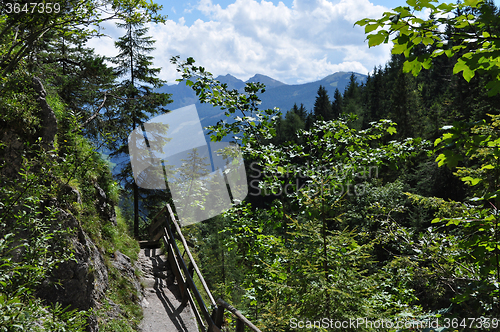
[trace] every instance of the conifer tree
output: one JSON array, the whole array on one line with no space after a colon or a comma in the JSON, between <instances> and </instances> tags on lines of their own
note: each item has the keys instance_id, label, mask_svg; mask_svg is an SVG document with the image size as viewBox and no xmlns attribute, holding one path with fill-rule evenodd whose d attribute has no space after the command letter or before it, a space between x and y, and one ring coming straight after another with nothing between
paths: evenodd
<instances>
[{"instance_id":1,"label":"conifer tree","mask_svg":"<svg viewBox=\"0 0 500 332\"><path fill-rule=\"evenodd\" d=\"M314 114L317 119L321 116L324 120L329 120L333 118L332 110L332 106L328 96L327 91L321 84L318 90L318 94L316 98L313 111L314 111Z\"/></svg>"},{"instance_id":2,"label":"conifer tree","mask_svg":"<svg viewBox=\"0 0 500 332\"><path fill-rule=\"evenodd\" d=\"M165 110L161 107L171 102L169 94L153 92L153 88L160 88L165 82L157 77L161 69L152 67L152 56L148 55L153 49L154 40L149 36L147 36L148 28L143 25L148 21L134 10L131 4L126 10L127 14L123 16L123 22L117 23L117 27L125 29L125 34L114 44L121 52L112 60L116 65L116 76L125 78L117 84L116 89L121 100L114 112L108 112L111 122L114 126L112 131L115 141L111 143L112 156L119 156L128 155L127 137L132 131L150 118ZM119 175L121 181L125 182L125 189L133 189L134 207L134 236L139 237L139 188L133 180L130 167L123 167ZM127 157L127 165L130 163Z\"/></svg>"},{"instance_id":3,"label":"conifer tree","mask_svg":"<svg viewBox=\"0 0 500 332\"><path fill-rule=\"evenodd\" d=\"M305 123L307 118L308 113L306 109L302 103L301 103L300 107L295 103L292 109L293 112L298 115L301 120Z\"/></svg>"},{"instance_id":4,"label":"conifer tree","mask_svg":"<svg viewBox=\"0 0 500 332\"><path fill-rule=\"evenodd\" d=\"M343 100L342 95L339 90L340 89L336 88L334 94L332 104L332 110L333 118L335 119L339 117L342 112L342 102Z\"/></svg>"},{"instance_id":5,"label":"conifer tree","mask_svg":"<svg viewBox=\"0 0 500 332\"><path fill-rule=\"evenodd\" d=\"M351 73L351 75L349 79L349 82L344 93L344 98L349 99L351 99L357 97L359 90L359 85L356 79L356 77L354 73Z\"/></svg>"}]
</instances>

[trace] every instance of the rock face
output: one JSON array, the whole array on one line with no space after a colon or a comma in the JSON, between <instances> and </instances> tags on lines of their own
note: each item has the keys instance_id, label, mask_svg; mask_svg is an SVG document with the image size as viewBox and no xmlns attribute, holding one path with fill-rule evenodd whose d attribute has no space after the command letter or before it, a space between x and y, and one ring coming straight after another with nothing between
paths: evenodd
<instances>
[{"instance_id":1,"label":"rock face","mask_svg":"<svg viewBox=\"0 0 500 332\"><path fill-rule=\"evenodd\" d=\"M0 169L1 174L6 178L11 179L16 179L19 175L19 170L21 166L22 158L22 152L23 144L18 134L14 130L8 129L1 133L0 140L2 143L7 142L2 150L2 154L0 157L4 162L0 164L1 168Z\"/></svg>"},{"instance_id":2,"label":"rock face","mask_svg":"<svg viewBox=\"0 0 500 332\"><path fill-rule=\"evenodd\" d=\"M38 287L36 295L48 303L59 303L63 308L68 306L72 309L85 310L95 308L99 310L106 297L106 292L109 286L107 261L103 255L104 249L98 248L89 235L85 232L76 216L78 216L79 206L95 204L96 213L92 212L95 218L92 222L103 224L110 223L117 224L113 202L107 196L105 191L95 182L90 188L94 187L95 191L89 194L83 195L75 188L63 181L52 173L37 166L30 169L31 172L45 172L41 185L56 188L44 197L39 197L41 202L37 209L42 219L46 212L48 216L45 225L53 231L72 230L61 238L51 239L51 249L56 253L70 249L74 257L61 263L52 272ZM25 137L10 128L0 132L0 143L5 143L0 150L0 174L2 179L14 180L18 178L25 150L24 143L33 137ZM46 99L47 94L39 78L33 77L32 85L38 96L37 101L40 106L41 133L37 130L34 136L42 138L42 145L45 150L52 150L54 146L54 141L58 128L57 120L53 111ZM139 294L141 287L130 260L126 255L116 251L112 264L133 283ZM88 318L88 332L96 332L100 330L95 315ZM15 247L24 239L29 236L26 231L21 230L16 234ZM13 261L21 261L24 247L12 251ZM14 213L23 206L12 208ZM57 158L57 156L50 154L47 158ZM95 238L99 238L100 234L91 234ZM119 311L119 305L114 305L116 310ZM52 211L58 219L53 219ZM112 305L113 301L107 300Z\"/></svg>"},{"instance_id":3,"label":"rock face","mask_svg":"<svg viewBox=\"0 0 500 332\"><path fill-rule=\"evenodd\" d=\"M140 282L138 278L135 274L135 267L133 266L130 258L119 251L115 251L112 263L115 268L123 275L133 282L132 283L138 294L142 294L142 288ZM138 302L143 299L134 299Z\"/></svg>"},{"instance_id":4,"label":"rock face","mask_svg":"<svg viewBox=\"0 0 500 332\"><path fill-rule=\"evenodd\" d=\"M53 272L51 277L45 280L39 288L37 295L50 303L59 303L64 307L69 306L73 309L87 310L95 306L103 298L108 287L108 271L103 256L89 237L81 228L75 217L62 209L58 209L58 217L61 223L73 229L76 229L76 236L69 239L74 253L74 259L66 261L58 266ZM94 317L89 318L89 331L98 331L97 323Z\"/></svg>"},{"instance_id":5,"label":"rock face","mask_svg":"<svg viewBox=\"0 0 500 332\"><path fill-rule=\"evenodd\" d=\"M53 110L47 102L45 98L47 94L40 79L37 77L33 77L33 86L35 90L39 96L37 100L41 107L41 119L43 131L42 132L42 141L45 148L49 150L53 149L54 138L57 133L57 120Z\"/></svg>"},{"instance_id":6,"label":"rock face","mask_svg":"<svg viewBox=\"0 0 500 332\"><path fill-rule=\"evenodd\" d=\"M81 196L77 189L68 186L62 188L65 195L64 204L54 198L49 204L53 210L57 212L57 227L68 228L75 232L60 241L60 243L65 243L71 247L74 257L60 264L53 272L51 276L44 281L38 290L37 295L49 303L59 303L64 307L69 306L73 309L86 310L100 307L100 303L104 302L109 283L108 276L108 268L102 253L82 228L79 221L73 214L62 208L64 206L70 206L71 201L81 204ZM94 185L96 196L96 208L101 221L116 223L116 216L112 202L107 198L103 189L97 183ZM117 270L131 281L140 294L141 286L129 257L116 250L111 262ZM88 331L93 332L99 331L96 317L91 316L88 321L89 325ZM108 298L108 303L113 303ZM120 311L117 305L116 311ZM135 300L139 302L140 298Z\"/></svg>"},{"instance_id":7,"label":"rock face","mask_svg":"<svg viewBox=\"0 0 500 332\"><path fill-rule=\"evenodd\" d=\"M96 183L94 185L98 199L97 204L97 208L100 214L104 220L108 220L112 222L116 227L117 224L116 218L116 214L114 208L114 207L109 201L106 195L104 190Z\"/></svg>"}]
</instances>

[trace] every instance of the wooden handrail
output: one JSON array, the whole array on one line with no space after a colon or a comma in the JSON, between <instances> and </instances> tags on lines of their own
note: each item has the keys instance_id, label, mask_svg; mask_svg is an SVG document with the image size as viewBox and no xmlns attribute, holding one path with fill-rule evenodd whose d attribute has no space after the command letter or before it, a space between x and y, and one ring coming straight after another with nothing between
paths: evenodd
<instances>
[{"instance_id":1,"label":"wooden handrail","mask_svg":"<svg viewBox=\"0 0 500 332\"><path fill-rule=\"evenodd\" d=\"M237 324L236 331L239 332L239 331L243 331L242 323L248 327L251 331L257 332L261 332L261 330L259 329L252 323L239 311L235 308L223 300L219 298L217 301L219 308L224 308L231 312L237 319ZM242 322L239 325L238 322Z\"/></svg>"},{"instance_id":2,"label":"wooden handrail","mask_svg":"<svg viewBox=\"0 0 500 332\"><path fill-rule=\"evenodd\" d=\"M171 220L174 225L183 245L188 256L204 288L204 289L208 296L212 306L216 306L216 303L203 277L191 253L184 237L178 224L175 219L175 217L171 208L170 205L167 205L171 219Z\"/></svg>"},{"instance_id":3,"label":"wooden handrail","mask_svg":"<svg viewBox=\"0 0 500 332\"><path fill-rule=\"evenodd\" d=\"M262 332L237 310L221 299L215 301L189 249L189 243L182 234L181 229L169 204L167 204L153 219L153 221L167 210L170 212L166 215L167 221L162 229L161 235L154 234L154 230L164 223L157 220L149 229L151 237L162 238L168 253L168 260L178 284L183 298L183 304L190 303L192 307L199 326L202 331L215 332L221 332L220 328L222 327L224 319L224 309L230 311L236 318L236 332L243 332L246 325L251 331L258 332ZM213 312L210 314L197 287L196 286L193 279L193 270L195 271L209 299ZM176 238L180 240L189 258L190 266L187 266L175 240ZM173 224L175 231L175 235L172 229L170 224ZM195 304L195 300L198 305L199 312Z\"/></svg>"},{"instance_id":4,"label":"wooden handrail","mask_svg":"<svg viewBox=\"0 0 500 332\"><path fill-rule=\"evenodd\" d=\"M167 208L167 206L166 206L159 211L152 219L149 227L148 228L148 234L150 238L151 241L156 241L162 237L164 233L162 227L159 227L164 225L165 221L165 220L161 219L161 218L155 222L154 221L158 218L164 213L166 212ZM185 241L189 247L193 248L195 247L194 243L191 242L187 240L185 240ZM179 236L176 234L174 234L174 238L181 240Z\"/></svg>"}]
</instances>

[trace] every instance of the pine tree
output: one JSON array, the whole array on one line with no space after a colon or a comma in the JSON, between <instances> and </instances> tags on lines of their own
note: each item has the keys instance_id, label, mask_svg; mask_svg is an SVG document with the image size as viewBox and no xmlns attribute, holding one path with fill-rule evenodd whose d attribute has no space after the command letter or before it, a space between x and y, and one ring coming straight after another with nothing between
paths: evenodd
<instances>
[{"instance_id":1,"label":"pine tree","mask_svg":"<svg viewBox=\"0 0 500 332\"><path fill-rule=\"evenodd\" d=\"M321 84L318 90L318 94L316 98L313 111L316 118L318 120L320 116L321 117L325 120L331 120L333 117L332 106L328 96L327 91Z\"/></svg>"},{"instance_id":2,"label":"pine tree","mask_svg":"<svg viewBox=\"0 0 500 332\"><path fill-rule=\"evenodd\" d=\"M332 111L333 117L334 119L338 118L343 111L342 107L343 101L342 95L339 90L340 89L336 88L334 94L332 104Z\"/></svg>"},{"instance_id":3,"label":"pine tree","mask_svg":"<svg viewBox=\"0 0 500 332\"><path fill-rule=\"evenodd\" d=\"M149 36L147 36L148 28L144 26L146 22L145 18L135 12L130 6L126 11L123 22L116 24L120 28L124 28L127 32L114 44L121 52L112 60L116 65L116 76L125 78L117 84L116 90L121 98L118 107L112 112L108 112L111 121L114 125L113 132L113 138L117 140L111 143L112 156L129 155L127 140L129 133L151 117L156 115L161 111L167 111L161 107L171 102L170 95L166 94L153 92L153 88L160 88L165 82L157 77L161 69L151 67L153 57L148 55L153 49L154 40ZM131 179L131 167L123 167L119 176L127 188L132 188L134 201L134 236L139 237L139 189L136 183Z\"/></svg>"},{"instance_id":4,"label":"pine tree","mask_svg":"<svg viewBox=\"0 0 500 332\"><path fill-rule=\"evenodd\" d=\"M351 75L349 79L349 82L344 93L344 98L349 99L351 99L357 97L359 90L359 85L356 79L356 77L354 73L351 73Z\"/></svg>"},{"instance_id":5,"label":"pine tree","mask_svg":"<svg viewBox=\"0 0 500 332\"><path fill-rule=\"evenodd\" d=\"M299 116L299 117L305 124L307 117L308 113L302 102L299 108L296 103L295 103L291 111L292 111Z\"/></svg>"},{"instance_id":6,"label":"pine tree","mask_svg":"<svg viewBox=\"0 0 500 332\"><path fill-rule=\"evenodd\" d=\"M356 77L353 72L350 77L349 82L344 92L342 100L343 112L349 114L353 114L357 116L357 120L350 124L355 128L362 129L365 123L366 113L366 108L363 102L363 97L364 85L360 85L357 81Z\"/></svg>"}]
</instances>

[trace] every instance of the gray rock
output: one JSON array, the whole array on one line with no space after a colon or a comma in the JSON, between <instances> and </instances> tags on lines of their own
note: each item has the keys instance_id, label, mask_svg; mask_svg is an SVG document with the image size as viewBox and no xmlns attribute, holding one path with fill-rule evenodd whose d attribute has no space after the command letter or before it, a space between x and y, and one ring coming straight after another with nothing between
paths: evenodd
<instances>
[{"instance_id":1,"label":"gray rock","mask_svg":"<svg viewBox=\"0 0 500 332\"><path fill-rule=\"evenodd\" d=\"M121 274L125 276L131 281L139 296L138 302L142 301L142 288L140 282L135 273L135 267L133 266L130 258L119 251L114 252L114 258L112 261L113 266L118 270L119 270Z\"/></svg>"},{"instance_id":2,"label":"gray rock","mask_svg":"<svg viewBox=\"0 0 500 332\"><path fill-rule=\"evenodd\" d=\"M0 173L4 179L15 179L19 177L19 170L20 170L22 161L23 145L19 135L13 130L8 128L4 130L3 129L1 134L0 141L5 144L5 145L1 151L0 161Z\"/></svg>"},{"instance_id":3,"label":"gray rock","mask_svg":"<svg viewBox=\"0 0 500 332\"><path fill-rule=\"evenodd\" d=\"M43 144L46 149L51 150L54 148L53 144L55 136L57 133L57 120L53 110L47 102L45 98L47 94L40 79L35 76L32 80L33 86L35 90L39 96L37 100L40 105L41 109L41 121L43 129L41 135Z\"/></svg>"},{"instance_id":4,"label":"gray rock","mask_svg":"<svg viewBox=\"0 0 500 332\"><path fill-rule=\"evenodd\" d=\"M88 236L81 228L78 222L74 216L63 210L59 210L59 214L60 222L64 225L70 225L77 229L76 236L72 237L68 239L74 252L74 259L66 261L58 266L53 272L51 276L44 281L37 291L37 295L41 298L50 303L59 303L64 307L69 306L73 309L86 310L95 307L98 302L103 298L108 287L108 271L103 257L98 249ZM89 325L89 331L98 331L97 321L94 316L88 319Z\"/></svg>"},{"instance_id":5,"label":"gray rock","mask_svg":"<svg viewBox=\"0 0 500 332\"><path fill-rule=\"evenodd\" d=\"M97 208L99 212L99 214L105 219L103 220L108 220L112 222L115 226L117 225L116 216L115 210L113 205L107 197L104 190L96 183L94 185L98 199L97 200Z\"/></svg>"}]
</instances>

